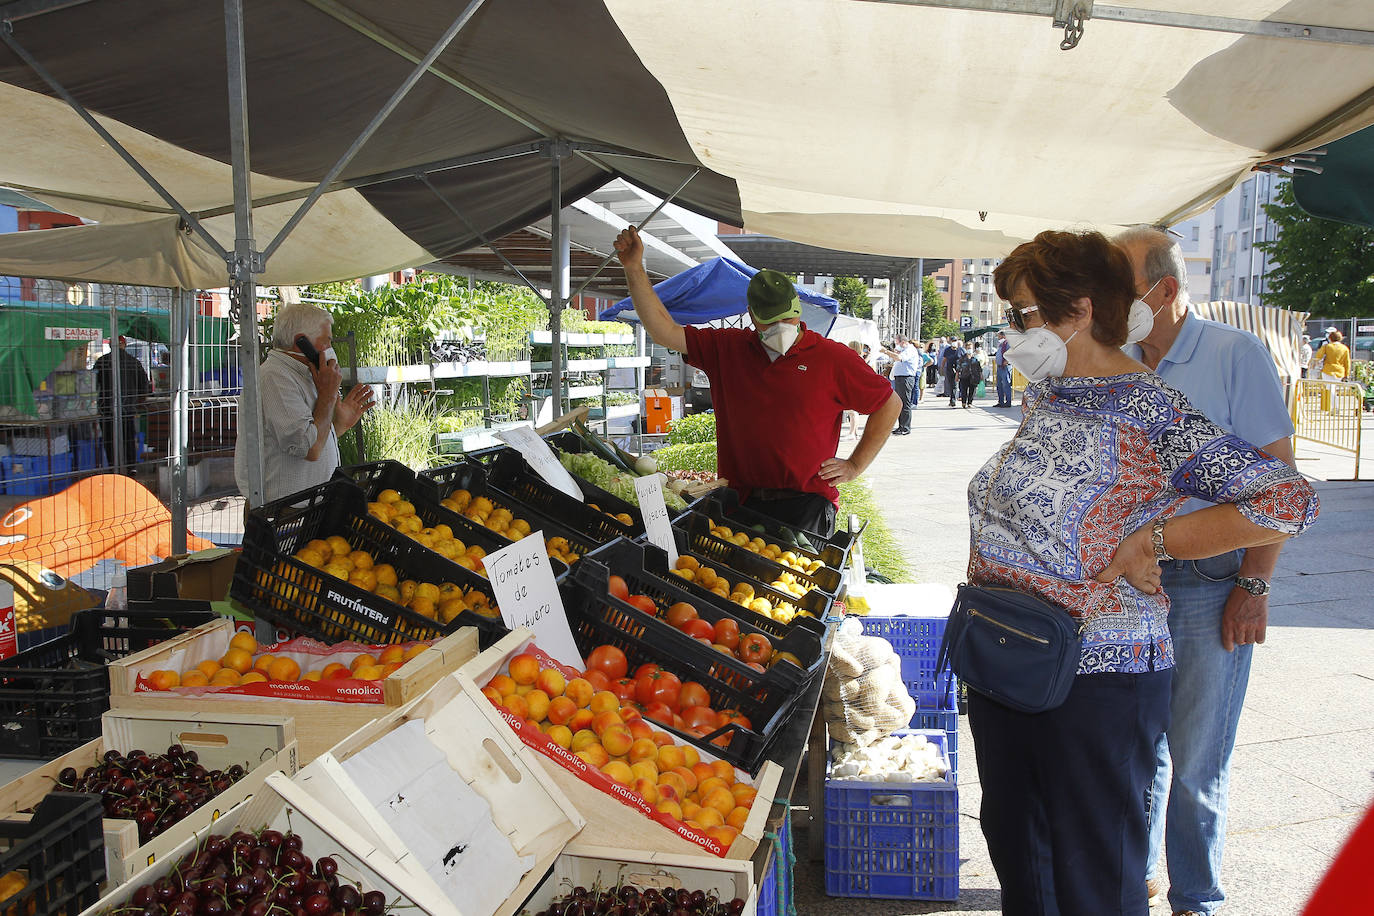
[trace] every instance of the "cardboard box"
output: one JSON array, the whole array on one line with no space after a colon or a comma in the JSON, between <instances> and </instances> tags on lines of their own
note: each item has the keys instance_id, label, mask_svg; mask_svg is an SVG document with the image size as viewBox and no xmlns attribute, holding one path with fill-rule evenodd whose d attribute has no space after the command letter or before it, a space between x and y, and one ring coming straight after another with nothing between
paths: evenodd
<instances>
[{"instance_id":1,"label":"cardboard box","mask_svg":"<svg viewBox=\"0 0 1374 916\"><path fill-rule=\"evenodd\" d=\"M697 858L706 862L749 859L762 840L767 817L781 777L781 767L768 760L754 778L736 768L736 780L753 784L757 792L747 821L728 849L722 852L719 843L695 829L649 807L637 794L611 781L525 723L512 721L513 717L493 706L493 712L537 752L539 763L588 822L579 840L593 845L625 848ZM503 672L510 657L527 650L533 643L531 632L518 628L461 668L457 676L464 690L488 703L479 691L496 675ZM703 762L718 759L706 749L694 744Z\"/></svg>"},{"instance_id":2,"label":"cardboard box","mask_svg":"<svg viewBox=\"0 0 1374 916\"><path fill-rule=\"evenodd\" d=\"M294 774L298 764L293 718L212 714L179 717L175 714L142 711L106 712L102 719L102 736L0 788L0 817L35 807L51 790L60 771L69 766L80 772L98 763L107 750L129 751L140 748L156 754L177 743L196 752L206 769L224 769L237 763L249 772L227 790L144 845L140 843L136 824L130 820L105 818L104 823L107 881L116 887L169 854L192 835L216 822L222 814L253 795L269 773L280 770Z\"/></svg>"},{"instance_id":3,"label":"cardboard box","mask_svg":"<svg viewBox=\"0 0 1374 916\"><path fill-rule=\"evenodd\" d=\"M456 911L445 899L433 897L423 885L418 884L400 863L362 838L341 819L291 782L284 773L270 773L259 792L223 815L212 831L204 830L196 837L190 837L145 872L107 894L80 916L102 916L120 911L138 888L166 876L209 832L226 835L240 829L255 832L270 828L302 837L304 853L313 860L326 854L338 861L340 874L361 883L363 890L381 890L387 897L388 911L413 916L456 916Z\"/></svg>"},{"instance_id":4,"label":"cardboard box","mask_svg":"<svg viewBox=\"0 0 1374 916\"><path fill-rule=\"evenodd\" d=\"M235 567L241 551L229 548L212 548L187 555L172 556L157 563L128 570L126 583L129 600L147 600L157 598L178 598L209 601L219 601L227 598Z\"/></svg>"},{"instance_id":5,"label":"cardboard box","mask_svg":"<svg viewBox=\"0 0 1374 916\"><path fill-rule=\"evenodd\" d=\"M235 628L232 621L223 618L110 664L110 703L113 710L152 709L177 712L186 715L221 712L295 716L300 723L298 755L303 766L360 727L422 695L441 678L477 655L477 630L465 627L442 639L381 682L381 702L353 703L219 694L185 695L172 691L138 691L138 673L172 667L172 658L190 660L188 667L205 658L219 659L226 651Z\"/></svg>"},{"instance_id":6,"label":"cardboard box","mask_svg":"<svg viewBox=\"0 0 1374 916\"><path fill-rule=\"evenodd\" d=\"M585 822L568 800L544 778L535 755L514 738L484 696L465 692L454 675L441 680L422 698L360 729L303 769L294 782L411 872L414 880L449 898L456 912L471 916L511 916L538 884ZM360 783L354 767L395 777L392 785L380 786L378 777ZM459 797L464 782L475 793L465 801ZM511 843L508 851L493 850L505 838Z\"/></svg>"}]
</instances>

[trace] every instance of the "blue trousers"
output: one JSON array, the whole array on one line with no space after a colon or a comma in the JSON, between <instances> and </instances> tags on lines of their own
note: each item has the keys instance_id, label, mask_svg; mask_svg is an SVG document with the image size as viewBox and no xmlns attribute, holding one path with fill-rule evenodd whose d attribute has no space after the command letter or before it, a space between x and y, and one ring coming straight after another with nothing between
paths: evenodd
<instances>
[{"instance_id":1,"label":"blue trousers","mask_svg":"<svg viewBox=\"0 0 1374 916\"><path fill-rule=\"evenodd\" d=\"M1238 646L1229 654L1221 645L1221 618L1243 556L1239 550L1208 559L1164 564L1160 585L1172 601L1168 624L1174 647L1176 668L1172 688L1170 726L1157 746L1157 768L1149 800L1150 877L1157 876L1162 842L1166 848L1170 903L1174 911L1216 912L1224 900L1219 874L1225 838L1230 762L1248 683L1253 645Z\"/></svg>"},{"instance_id":2,"label":"blue trousers","mask_svg":"<svg viewBox=\"0 0 1374 916\"><path fill-rule=\"evenodd\" d=\"M1134 674L1079 674L1063 706L1034 716L1015 711L969 690L968 712L982 790L981 825L1002 890L1002 912L1008 916L1147 916L1145 793L1154 772L1154 745L1168 723L1171 670Z\"/></svg>"},{"instance_id":3,"label":"blue trousers","mask_svg":"<svg viewBox=\"0 0 1374 916\"><path fill-rule=\"evenodd\" d=\"M1012 403L1012 379L1010 365L1003 365L996 368L996 379L997 395L999 404L1008 405Z\"/></svg>"}]
</instances>

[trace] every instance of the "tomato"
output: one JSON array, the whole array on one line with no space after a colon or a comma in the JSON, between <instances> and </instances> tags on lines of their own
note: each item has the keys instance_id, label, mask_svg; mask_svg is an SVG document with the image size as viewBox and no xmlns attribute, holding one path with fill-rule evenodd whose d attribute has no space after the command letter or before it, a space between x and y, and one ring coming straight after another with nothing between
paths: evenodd
<instances>
[{"instance_id":1,"label":"tomato","mask_svg":"<svg viewBox=\"0 0 1374 916\"><path fill-rule=\"evenodd\" d=\"M633 675L636 680L648 673L650 673L659 669L658 665L654 663L644 663L637 667Z\"/></svg>"},{"instance_id":2,"label":"tomato","mask_svg":"<svg viewBox=\"0 0 1374 916\"><path fill-rule=\"evenodd\" d=\"M593 669L603 671L612 682L627 675L628 663L627 659L623 651L615 646L607 645L602 645L593 649L587 660L587 666L589 670Z\"/></svg>"},{"instance_id":3,"label":"tomato","mask_svg":"<svg viewBox=\"0 0 1374 916\"><path fill-rule=\"evenodd\" d=\"M698 613L695 607L685 602L678 602L669 607L666 616L667 622L672 626L679 629L683 629L684 624L691 620L698 619Z\"/></svg>"},{"instance_id":4,"label":"tomato","mask_svg":"<svg viewBox=\"0 0 1374 916\"><path fill-rule=\"evenodd\" d=\"M694 707L710 707L710 697L705 687L698 682L686 682L682 685L679 697L679 707L684 710Z\"/></svg>"},{"instance_id":5,"label":"tomato","mask_svg":"<svg viewBox=\"0 0 1374 916\"><path fill-rule=\"evenodd\" d=\"M767 662L772 656L772 646L767 637L757 633L750 633L741 638L737 652L740 660L762 664Z\"/></svg>"},{"instance_id":6,"label":"tomato","mask_svg":"<svg viewBox=\"0 0 1374 916\"><path fill-rule=\"evenodd\" d=\"M623 578L617 575L609 576L608 589L609 594L623 601L628 600L629 596L628 586Z\"/></svg>"},{"instance_id":7,"label":"tomato","mask_svg":"<svg viewBox=\"0 0 1374 916\"><path fill-rule=\"evenodd\" d=\"M611 686L611 679L607 676L605 672L599 669L589 669L583 674L583 678L593 685L596 691L600 691L609 690Z\"/></svg>"},{"instance_id":8,"label":"tomato","mask_svg":"<svg viewBox=\"0 0 1374 916\"><path fill-rule=\"evenodd\" d=\"M646 707L656 703L662 703L675 712L679 709L681 682L677 676L669 672L660 669L637 678L637 701Z\"/></svg>"},{"instance_id":9,"label":"tomato","mask_svg":"<svg viewBox=\"0 0 1374 916\"><path fill-rule=\"evenodd\" d=\"M660 703L654 703L644 706L643 713L644 717L661 723L667 725L673 725L674 713L666 704Z\"/></svg>"},{"instance_id":10,"label":"tomato","mask_svg":"<svg viewBox=\"0 0 1374 916\"><path fill-rule=\"evenodd\" d=\"M684 725L689 731L704 726L709 731L715 731L718 726L717 714L707 706L693 706L683 711L682 718Z\"/></svg>"},{"instance_id":11,"label":"tomato","mask_svg":"<svg viewBox=\"0 0 1374 916\"><path fill-rule=\"evenodd\" d=\"M687 621L678 628L693 638L703 640L709 645L714 632L712 626L709 622L699 618L694 618Z\"/></svg>"},{"instance_id":12,"label":"tomato","mask_svg":"<svg viewBox=\"0 0 1374 916\"><path fill-rule=\"evenodd\" d=\"M718 727L724 727L730 724L737 724L742 728L748 730L752 728L750 720L736 709L720 710L717 714Z\"/></svg>"},{"instance_id":13,"label":"tomato","mask_svg":"<svg viewBox=\"0 0 1374 916\"><path fill-rule=\"evenodd\" d=\"M740 639L739 623L728 617L723 617L715 622L713 629L713 643L724 646L733 651L738 646Z\"/></svg>"},{"instance_id":14,"label":"tomato","mask_svg":"<svg viewBox=\"0 0 1374 916\"><path fill-rule=\"evenodd\" d=\"M625 677L614 680L609 688L622 702L622 704L633 702L636 695L636 682L633 678ZM624 712L622 707L622 718Z\"/></svg>"},{"instance_id":15,"label":"tomato","mask_svg":"<svg viewBox=\"0 0 1374 916\"><path fill-rule=\"evenodd\" d=\"M647 596L637 594L629 596L628 603L647 614L651 616L657 616L658 612L658 608L652 599Z\"/></svg>"}]
</instances>

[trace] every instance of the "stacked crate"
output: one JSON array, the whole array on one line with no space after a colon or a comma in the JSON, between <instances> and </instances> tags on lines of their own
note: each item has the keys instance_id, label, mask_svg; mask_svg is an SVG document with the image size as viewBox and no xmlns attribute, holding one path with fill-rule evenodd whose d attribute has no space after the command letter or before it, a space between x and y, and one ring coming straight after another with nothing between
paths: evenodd
<instances>
[{"instance_id":1,"label":"stacked crate","mask_svg":"<svg viewBox=\"0 0 1374 916\"><path fill-rule=\"evenodd\" d=\"M865 635L878 636L888 641L901 659L903 680L916 705L916 711L910 723L912 729L944 731L946 738L946 747L952 774L957 774L958 748L958 683L948 669L937 674L936 670L940 645L943 638L947 617L881 616L861 617Z\"/></svg>"}]
</instances>

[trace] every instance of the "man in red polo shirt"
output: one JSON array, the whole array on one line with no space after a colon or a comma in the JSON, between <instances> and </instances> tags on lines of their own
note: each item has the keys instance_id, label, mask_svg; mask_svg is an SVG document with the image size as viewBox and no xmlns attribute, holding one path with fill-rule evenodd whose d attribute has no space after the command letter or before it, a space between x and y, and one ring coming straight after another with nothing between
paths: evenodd
<instances>
[{"instance_id":1,"label":"man in red polo shirt","mask_svg":"<svg viewBox=\"0 0 1374 916\"><path fill-rule=\"evenodd\" d=\"M800 320L800 301L793 283L779 271L761 270L750 280L746 299L755 330L682 327L672 318L655 293L643 267L643 244L633 227L622 231L615 242L638 318L656 344L684 354L688 362L709 376L717 425L718 470L749 507L792 526L828 536L833 533L838 502L838 484L855 478L872 462L888 438L902 403L887 381L877 374L851 348L808 330ZM842 416L847 408L869 415L864 434L848 458L837 458Z\"/></svg>"}]
</instances>

